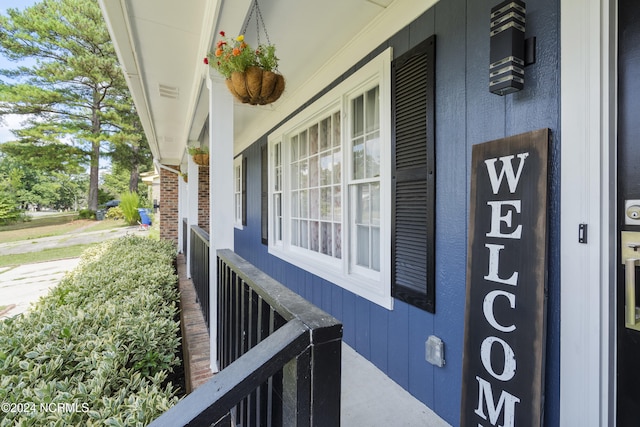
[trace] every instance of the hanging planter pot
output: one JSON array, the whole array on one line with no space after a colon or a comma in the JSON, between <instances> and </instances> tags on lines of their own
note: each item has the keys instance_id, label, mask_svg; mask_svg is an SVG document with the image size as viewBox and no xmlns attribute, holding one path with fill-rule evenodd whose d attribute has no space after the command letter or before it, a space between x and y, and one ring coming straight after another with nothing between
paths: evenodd
<instances>
[{"instance_id":1,"label":"hanging planter pot","mask_svg":"<svg viewBox=\"0 0 640 427\"><path fill-rule=\"evenodd\" d=\"M209 164L209 154L208 154L202 153L204 154L197 154L193 155L193 159L195 164L202 166L208 166Z\"/></svg>"},{"instance_id":2,"label":"hanging planter pot","mask_svg":"<svg viewBox=\"0 0 640 427\"><path fill-rule=\"evenodd\" d=\"M209 154L207 148L191 147L187 149L190 155L191 155L194 162L195 163L200 166L209 166Z\"/></svg>"},{"instance_id":3,"label":"hanging planter pot","mask_svg":"<svg viewBox=\"0 0 640 427\"><path fill-rule=\"evenodd\" d=\"M226 85L235 98L241 102L253 105L264 105L272 103L279 99L285 88L285 79L278 71L278 59L275 53L275 46L270 42L257 1L254 0L249 16L241 35L234 38L228 38L222 30L219 34L221 38L216 44L216 49L204 58L204 62L220 73L226 80ZM253 49L245 40L244 34L248 24L254 15L257 25L257 48ZM267 44L260 43L260 35L262 29L267 39Z\"/></svg>"},{"instance_id":4,"label":"hanging planter pot","mask_svg":"<svg viewBox=\"0 0 640 427\"><path fill-rule=\"evenodd\" d=\"M240 102L255 105L266 105L274 102L280 97L284 90L285 86L285 82L284 78L281 74L255 66L251 66L244 72L233 72L226 82L228 89Z\"/></svg>"}]
</instances>

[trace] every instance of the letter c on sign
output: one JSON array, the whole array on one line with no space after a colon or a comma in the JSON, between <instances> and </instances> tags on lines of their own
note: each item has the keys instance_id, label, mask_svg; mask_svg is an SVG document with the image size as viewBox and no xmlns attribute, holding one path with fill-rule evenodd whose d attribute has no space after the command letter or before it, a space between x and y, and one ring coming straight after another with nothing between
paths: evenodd
<instances>
[{"instance_id":1,"label":"letter c on sign","mask_svg":"<svg viewBox=\"0 0 640 427\"><path fill-rule=\"evenodd\" d=\"M484 339L481 346L481 357L483 365L487 371L496 379L502 381L508 381L512 379L515 374L516 368L516 364L515 355L511 347L503 340L497 337L490 336ZM499 343L502 347L504 354L504 366L502 374L498 375L491 365L491 349L494 342Z\"/></svg>"},{"instance_id":2,"label":"letter c on sign","mask_svg":"<svg viewBox=\"0 0 640 427\"><path fill-rule=\"evenodd\" d=\"M496 320L494 315L493 308L494 302L497 296L502 295L506 297L509 301L511 309L515 308L515 295L511 293L505 291L499 290L495 290L490 292L485 296L483 304L483 309L484 315L487 320L492 327L499 331L507 333L516 330L516 325L504 326L499 324Z\"/></svg>"}]
</instances>

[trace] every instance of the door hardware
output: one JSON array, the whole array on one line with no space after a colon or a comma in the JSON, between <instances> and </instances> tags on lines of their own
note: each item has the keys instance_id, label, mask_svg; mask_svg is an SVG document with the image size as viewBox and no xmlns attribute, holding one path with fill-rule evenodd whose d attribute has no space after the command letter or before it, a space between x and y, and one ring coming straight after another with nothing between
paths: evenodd
<instances>
[{"instance_id":1,"label":"door hardware","mask_svg":"<svg viewBox=\"0 0 640 427\"><path fill-rule=\"evenodd\" d=\"M625 322L625 327L640 331L640 311L636 306L636 276L635 271L640 259L640 253L637 252L640 247L640 237L640 232L631 232L623 231L621 234L621 260L625 267L625 273L625 308L624 312Z\"/></svg>"}]
</instances>

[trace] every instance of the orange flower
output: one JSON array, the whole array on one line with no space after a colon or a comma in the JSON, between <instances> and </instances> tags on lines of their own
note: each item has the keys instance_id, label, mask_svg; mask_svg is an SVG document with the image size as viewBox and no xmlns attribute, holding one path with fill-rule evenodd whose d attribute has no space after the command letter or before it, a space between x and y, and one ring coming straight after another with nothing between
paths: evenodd
<instances>
[{"instance_id":1,"label":"orange flower","mask_svg":"<svg viewBox=\"0 0 640 427\"><path fill-rule=\"evenodd\" d=\"M217 48L219 49L216 49L215 54L216 57L220 57L222 55L223 51L221 48Z\"/></svg>"},{"instance_id":2,"label":"orange flower","mask_svg":"<svg viewBox=\"0 0 640 427\"><path fill-rule=\"evenodd\" d=\"M239 56L241 52L242 51L238 48L234 48L233 51L233 56Z\"/></svg>"}]
</instances>

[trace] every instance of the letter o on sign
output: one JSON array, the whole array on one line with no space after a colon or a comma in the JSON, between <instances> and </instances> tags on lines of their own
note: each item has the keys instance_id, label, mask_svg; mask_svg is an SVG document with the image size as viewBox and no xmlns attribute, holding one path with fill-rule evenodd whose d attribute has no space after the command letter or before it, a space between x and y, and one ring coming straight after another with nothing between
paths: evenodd
<instances>
[{"instance_id":1,"label":"letter o on sign","mask_svg":"<svg viewBox=\"0 0 640 427\"><path fill-rule=\"evenodd\" d=\"M497 337L490 336L484 339L481 346L481 360L486 370L496 379L502 381L508 381L512 379L515 374L516 366L515 354L509 344ZM497 374L491 365L491 351L494 343L497 343L501 345L504 355L504 366L502 374Z\"/></svg>"}]
</instances>

